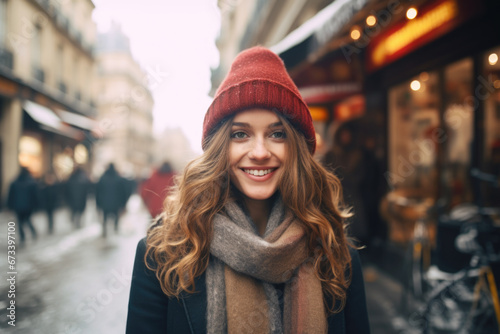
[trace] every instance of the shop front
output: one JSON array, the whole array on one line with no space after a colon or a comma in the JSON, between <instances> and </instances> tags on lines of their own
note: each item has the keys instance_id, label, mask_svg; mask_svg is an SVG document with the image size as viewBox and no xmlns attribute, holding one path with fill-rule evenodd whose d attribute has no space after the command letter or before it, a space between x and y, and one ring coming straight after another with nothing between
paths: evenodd
<instances>
[{"instance_id":1,"label":"shop front","mask_svg":"<svg viewBox=\"0 0 500 334\"><path fill-rule=\"evenodd\" d=\"M492 1L444 0L425 2L413 8L417 14L392 24L370 41L365 53L366 85L367 95L378 95L383 98L367 101L367 108L382 114L386 121L386 148L387 156L384 177L389 190L381 208L388 223L390 240L404 246L412 236L415 220L426 215L430 209L448 211L458 205L475 201L480 197L491 204L495 199L491 190L483 184L480 188L470 174L473 167L499 176L500 128L500 30L499 20L495 16L498 11L498 4ZM435 233L436 224L431 223L428 230L432 238Z\"/></svg>"},{"instance_id":2,"label":"shop front","mask_svg":"<svg viewBox=\"0 0 500 334\"><path fill-rule=\"evenodd\" d=\"M59 180L65 180L73 170L76 163L86 169L90 169L91 149L96 137L93 131L96 127L96 121L77 113L66 111L66 108L55 100L17 81L0 78L0 183L1 189L0 203L4 203L9 185L18 173L19 166L26 166L35 178L39 179L49 172L54 173Z\"/></svg>"}]
</instances>

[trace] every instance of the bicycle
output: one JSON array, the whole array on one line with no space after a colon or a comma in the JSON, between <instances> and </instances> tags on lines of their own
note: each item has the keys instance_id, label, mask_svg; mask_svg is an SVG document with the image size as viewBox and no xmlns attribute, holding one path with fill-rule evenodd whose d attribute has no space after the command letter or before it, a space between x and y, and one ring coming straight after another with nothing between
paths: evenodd
<instances>
[{"instance_id":1,"label":"bicycle","mask_svg":"<svg viewBox=\"0 0 500 334\"><path fill-rule=\"evenodd\" d=\"M425 298L427 304L423 312L424 328L424 334L441 333L499 333L500 311L500 305L497 286L491 264L499 264L500 256L494 250L493 244L498 244L500 240L500 228L484 222L477 222L467 227L468 231L460 234L457 240L457 248L464 252L473 254L470 265L435 286Z\"/></svg>"},{"instance_id":2,"label":"bicycle","mask_svg":"<svg viewBox=\"0 0 500 334\"><path fill-rule=\"evenodd\" d=\"M445 275L433 281L426 277L432 287L424 296L425 305L421 314L421 322L423 334L446 333L472 333L476 334L489 333L500 333L500 303L498 293L498 289L500 278L500 229L499 222L495 220L500 213L499 208L486 208L470 206L461 208L455 212L455 219L458 213L466 218L460 233L455 240L455 245L458 250L471 256L468 265L455 273ZM491 177L485 178L486 173L471 173L475 178L493 183L497 179Z\"/></svg>"}]
</instances>

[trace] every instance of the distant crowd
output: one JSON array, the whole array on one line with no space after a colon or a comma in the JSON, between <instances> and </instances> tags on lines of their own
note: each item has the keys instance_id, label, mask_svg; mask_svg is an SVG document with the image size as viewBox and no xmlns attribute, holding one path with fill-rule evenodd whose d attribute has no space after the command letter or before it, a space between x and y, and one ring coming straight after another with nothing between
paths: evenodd
<instances>
[{"instance_id":1,"label":"distant crowd","mask_svg":"<svg viewBox=\"0 0 500 334\"><path fill-rule=\"evenodd\" d=\"M37 239L38 233L32 221L32 214L37 211L43 211L47 219L47 234L54 234L54 213L57 208L67 206L71 213L71 221L75 229L82 227L82 215L86 208L89 195L93 195L98 209L102 214L102 236L106 237L108 233L107 222L112 219L115 232L119 231L119 218L124 211L128 200L133 193L139 190L146 206L153 217L161 212L166 189L173 183L173 171L168 163L164 163L161 167L152 174L150 178L142 182L126 178L120 175L113 164L109 164L106 170L97 182L92 182L85 170L77 166L67 180L59 181L53 172L46 173L39 181L34 178L26 167L21 167L20 173L10 185L7 200L7 208L16 214L19 236L19 243L24 244L27 238L26 233L30 230L32 239Z\"/></svg>"}]
</instances>

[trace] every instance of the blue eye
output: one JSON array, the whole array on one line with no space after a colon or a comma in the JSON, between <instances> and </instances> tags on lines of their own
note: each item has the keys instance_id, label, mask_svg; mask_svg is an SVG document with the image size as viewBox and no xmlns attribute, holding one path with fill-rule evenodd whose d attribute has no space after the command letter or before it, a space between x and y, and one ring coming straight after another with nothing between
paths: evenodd
<instances>
[{"instance_id":1,"label":"blue eye","mask_svg":"<svg viewBox=\"0 0 500 334\"><path fill-rule=\"evenodd\" d=\"M271 137L275 139L282 139L286 138L286 135L284 131L280 130L278 131L276 131L271 134Z\"/></svg>"},{"instance_id":2,"label":"blue eye","mask_svg":"<svg viewBox=\"0 0 500 334\"><path fill-rule=\"evenodd\" d=\"M241 131L238 131L231 134L231 138L238 139L243 139L247 137L246 133Z\"/></svg>"}]
</instances>

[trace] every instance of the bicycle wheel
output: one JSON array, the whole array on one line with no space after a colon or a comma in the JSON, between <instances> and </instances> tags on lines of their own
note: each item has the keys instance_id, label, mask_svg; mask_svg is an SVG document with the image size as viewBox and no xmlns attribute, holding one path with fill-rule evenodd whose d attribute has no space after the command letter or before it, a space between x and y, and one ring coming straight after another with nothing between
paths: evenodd
<instances>
[{"instance_id":1,"label":"bicycle wheel","mask_svg":"<svg viewBox=\"0 0 500 334\"><path fill-rule=\"evenodd\" d=\"M498 333L498 326L493 305L492 296L489 292L488 288L483 276L476 275L472 277L468 276L456 281L450 283L429 300L423 318L425 323L424 330L424 334L487 334Z\"/></svg>"}]
</instances>

